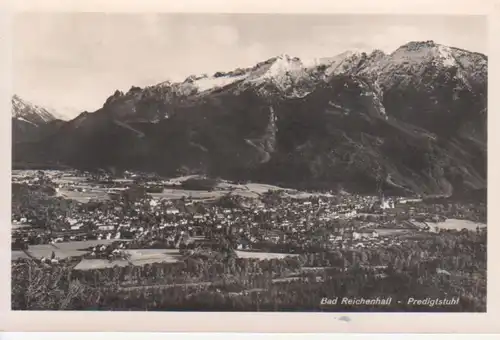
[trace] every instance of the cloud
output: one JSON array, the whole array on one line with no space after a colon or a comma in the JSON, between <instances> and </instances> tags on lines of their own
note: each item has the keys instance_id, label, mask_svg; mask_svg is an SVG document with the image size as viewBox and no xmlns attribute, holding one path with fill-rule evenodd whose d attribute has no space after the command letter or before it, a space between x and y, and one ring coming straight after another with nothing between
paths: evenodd
<instances>
[{"instance_id":1,"label":"cloud","mask_svg":"<svg viewBox=\"0 0 500 340\"><path fill-rule=\"evenodd\" d=\"M319 44L333 46L341 51L346 50L360 50L368 52L374 49L380 49L389 53L410 41L427 40L431 40L438 35L437 31L433 35L424 28L407 25L394 25L390 26L374 25L369 29L352 25L346 25L344 26L317 26L312 29L312 35L314 40Z\"/></svg>"},{"instance_id":2,"label":"cloud","mask_svg":"<svg viewBox=\"0 0 500 340\"><path fill-rule=\"evenodd\" d=\"M312 42L316 44L327 48L332 51L331 55L344 52L347 50L352 50L363 49L363 47L367 46L367 42L370 38L371 33L352 25L323 25L321 26L316 26L312 28L311 33Z\"/></svg>"},{"instance_id":3,"label":"cloud","mask_svg":"<svg viewBox=\"0 0 500 340\"><path fill-rule=\"evenodd\" d=\"M148 38L153 39L160 39L160 42L165 42L169 40L169 32L163 29L163 24L161 14L148 14L140 17L141 20L139 30L143 25L144 29L144 33Z\"/></svg>"},{"instance_id":4,"label":"cloud","mask_svg":"<svg viewBox=\"0 0 500 340\"><path fill-rule=\"evenodd\" d=\"M268 57L266 48L261 44L259 43L253 43L244 48L244 52L243 54L246 59L245 61L250 63L253 62L257 61L261 61L267 57Z\"/></svg>"},{"instance_id":5,"label":"cloud","mask_svg":"<svg viewBox=\"0 0 500 340\"><path fill-rule=\"evenodd\" d=\"M400 25L396 26L390 26L375 34L366 43L373 49L380 49L388 53L390 53L410 41L421 41L432 40L433 36L421 29L411 26Z\"/></svg>"},{"instance_id":6,"label":"cloud","mask_svg":"<svg viewBox=\"0 0 500 340\"><path fill-rule=\"evenodd\" d=\"M249 15L229 16L153 14L59 13L16 13L13 35L13 79L15 91L36 103L46 104L66 112L66 106L77 107L81 110L97 109L116 88L127 90L133 85L145 86L169 79L182 81L187 75L229 70L239 67L247 67L281 53L286 53L306 59L332 56L350 50L370 51L376 48L390 52L411 40L433 40L443 44L481 51L486 47L486 23L470 16L453 19L446 17L416 17L410 18L399 16L317 16Z\"/></svg>"},{"instance_id":7,"label":"cloud","mask_svg":"<svg viewBox=\"0 0 500 340\"><path fill-rule=\"evenodd\" d=\"M212 37L215 42L220 45L224 45L231 46L237 44L239 40L239 35L238 31L235 27L224 25L218 25L212 27L211 32Z\"/></svg>"},{"instance_id":8,"label":"cloud","mask_svg":"<svg viewBox=\"0 0 500 340\"><path fill-rule=\"evenodd\" d=\"M185 28L183 33L188 44L192 44L193 42L215 44L221 46L233 46L238 43L239 39L239 33L237 28L231 26L225 25L217 25L205 27L196 25L190 25Z\"/></svg>"}]
</instances>

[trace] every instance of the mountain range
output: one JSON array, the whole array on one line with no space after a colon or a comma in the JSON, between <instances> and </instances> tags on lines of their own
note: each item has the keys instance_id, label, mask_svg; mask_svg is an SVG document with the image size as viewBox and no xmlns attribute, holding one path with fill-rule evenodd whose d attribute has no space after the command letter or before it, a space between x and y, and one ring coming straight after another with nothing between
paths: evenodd
<instances>
[{"instance_id":1,"label":"mountain range","mask_svg":"<svg viewBox=\"0 0 500 340\"><path fill-rule=\"evenodd\" d=\"M192 75L182 82L165 82L144 88L134 87L125 93L116 90L96 112L84 112L69 122L50 119L44 110L31 110L44 120L53 122L50 129L34 138L15 140L13 152L14 162L29 163L63 164L84 169L108 168L150 171L165 175L186 174L201 174L238 180L251 180L303 188L341 188L348 191L371 192L381 188L387 191L430 195L472 192L486 188L487 122L487 57L481 54L426 41L408 43L389 54L377 50L370 53L346 52L331 58L303 60L284 54L249 67L207 75ZM33 123L41 122L18 116Z\"/></svg>"}]
</instances>

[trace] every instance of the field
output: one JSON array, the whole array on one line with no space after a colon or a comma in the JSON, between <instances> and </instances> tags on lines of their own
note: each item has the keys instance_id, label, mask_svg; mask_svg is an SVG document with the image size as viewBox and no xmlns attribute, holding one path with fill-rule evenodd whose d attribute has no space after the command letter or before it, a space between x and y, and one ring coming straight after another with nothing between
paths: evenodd
<instances>
[{"instance_id":1,"label":"field","mask_svg":"<svg viewBox=\"0 0 500 340\"><path fill-rule=\"evenodd\" d=\"M486 228L486 224L482 223L475 222L467 220L451 219L447 219L445 222L433 223L428 222L429 226L433 227L437 227L441 229L461 230L465 228L465 229L472 230L476 230L477 227L482 228Z\"/></svg>"},{"instance_id":2,"label":"field","mask_svg":"<svg viewBox=\"0 0 500 340\"><path fill-rule=\"evenodd\" d=\"M150 195L159 199L179 199L183 197L189 197L196 200L213 200L230 193L235 195L252 198L258 198L263 194L270 190L278 190L285 191L285 194L291 197L306 198L315 194L293 190L272 185L258 183L238 184L234 184L222 181L215 187L213 191L203 190L187 190L174 188L166 189L161 193L151 193ZM89 183L85 177L64 174L60 177L53 178L55 183L65 185L69 185L75 188L85 189L86 192L71 191L64 188L60 189L58 196L84 203L92 199L101 200L108 200L109 196L106 188L100 188L98 184ZM35 175L37 171L22 170L14 171L11 177L16 178ZM163 183L173 185L180 185L185 180L198 176L185 176L183 177L173 178ZM115 182L122 185L133 181L129 179L115 179ZM54 175L62 173L59 171L45 171L45 173Z\"/></svg>"},{"instance_id":3,"label":"field","mask_svg":"<svg viewBox=\"0 0 500 340\"><path fill-rule=\"evenodd\" d=\"M110 261L103 259L82 259L82 261L75 266L74 269L77 270L84 270L99 269L117 266L122 267L128 266L129 262L125 260L118 260Z\"/></svg>"},{"instance_id":4,"label":"field","mask_svg":"<svg viewBox=\"0 0 500 340\"><path fill-rule=\"evenodd\" d=\"M204 200L209 200L216 199L228 194L257 199L262 195L270 190L284 190L289 197L306 198L314 194L312 193L300 192L293 190L271 185L257 183L239 184L234 184L222 182L221 181L213 191L201 190L168 189L166 189L161 193L156 193L150 194L155 198L178 199L185 197L189 197L193 199ZM178 183L175 180L173 182Z\"/></svg>"},{"instance_id":5,"label":"field","mask_svg":"<svg viewBox=\"0 0 500 340\"><path fill-rule=\"evenodd\" d=\"M257 198L269 190L285 190L285 189L270 185L251 183L243 185L220 182L213 191L203 190L195 190L173 189L166 189L161 193L155 193L151 195L154 197L172 199L178 199L184 196L202 200L215 199L230 193L232 194L246 197ZM176 179L172 181L176 183L180 180Z\"/></svg>"},{"instance_id":6,"label":"field","mask_svg":"<svg viewBox=\"0 0 500 340\"><path fill-rule=\"evenodd\" d=\"M137 265L149 263L160 262L170 262L168 263L178 262L181 256L178 249L135 249L126 251L131 255L130 261Z\"/></svg>"},{"instance_id":7,"label":"field","mask_svg":"<svg viewBox=\"0 0 500 340\"><path fill-rule=\"evenodd\" d=\"M166 262L173 263L178 261L181 256L177 249L131 249L126 251L131 255L129 261L121 260L116 260L112 261L97 259L83 259L76 267L76 269L87 269L112 267L116 265L121 266L125 266L131 264L138 266L158 262ZM90 247L109 244L115 241L129 241L120 239L118 240L102 240L80 241L58 243L54 245L48 244L30 246L26 254L25 252L16 250L12 252L12 260L29 257L29 254L36 258L44 257L49 258L54 251L56 258L63 259L70 257L78 257L84 255L89 252L83 249Z\"/></svg>"},{"instance_id":8,"label":"field","mask_svg":"<svg viewBox=\"0 0 500 340\"><path fill-rule=\"evenodd\" d=\"M74 269L81 270L96 269L107 268L117 266L126 266L131 264L135 266L140 266L148 264L161 262L166 263L173 263L178 262L181 256L177 249L134 249L125 251L130 254L130 260L115 260L111 261L103 259L83 259Z\"/></svg>"},{"instance_id":9,"label":"field","mask_svg":"<svg viewBox=\"0 0 500 340\"><path fill-rule=\"evenodd\" d=\"M12 223L11 222L11 226L12 230L14 230L26 228L32 228L32 226L28 224Z\"/></svg>"},{"instance_id":10,"label":"field","mask_svg":"<svg viewBox=\"0 0 500 340\"><path fill-rule=\"evenodd\" d=\"M436 223L432 222L412 222L416 225L422 227L429 226L431 230L435 232L440 229L445 230L460 230L465 229L474 231L478 227L485 228L487 224L475 222L467 220L448 219L444 222L440 222ZM382 237L387 236L414 235L417 231L413 229L382 229L376 229L377 233Z\"/></svg>"},{"instance_id":11,"label":"field","mask_svg":"<svg viewBox=\"0 0 500 340\"><path fill-rule=\"evenodd\" d=\"M59 192L59 196L69 199L77 201L83 203L88 203L91 199L95 199L100 201L109 199L108 193L103 189L87 189L87 192L82 192L72 191L61 189Z\"/></svg>"},{"instance_id":12,"label":"field","mask_svg":"<svg viewBox=\"0 0 500 340\"><path fill-rule=\"evenodd\" d=\"M245 197L256 198L271 189L274 190L282 189L277 187L268 185L253 183L246 185L233 185L222 183L214 191L202 190L169 189L165 189L160 193L150 193L151 196L158 199L179 199L186 197L197 200L211 200L219 198L229 193ZM81 202L87 202L92 199L103 200L110 199L106 189L102 188L102 189L83 184L81 184L72 186L86 189L86 192L70 191L71 190L60 189L59 195L68 199L72 199ZM309 194L304 194L305 198L309 196Z\"/></svg>"},{"instance_id":13,"label":"field","mask_svg":"<svg viewBox=\"0 0 500 340\"><path fill-rule=\"evenodd\" d=\"M56 257L62 259L70 257L77 257L83 255L88 252L82 249L98 245L102 245L109 244L115 241L129 241L127 240L91 240L89 241L78 241L58 243L54 245L48 244L34 245L30 245L27 252L36 258L46 257L50 257L53 251ZM15 260L19 258L25 258L29 257L25 252L17 250L13 250L12 253L12 260Z\"/></svg>"},{"instance_id":14,"label":"field","mask_svg":"<svg viewBox=\"0 0 500 340\"><path fill-rule=\"evenodd\" d=\"M215 199L223 196L227 192L223 191L212 191L194 190L172 189L164 189L163 193L150 193L151 196L158 199L180 199L183 197L190 197L193 199L206 200Z\"/></svg>"},{"instance_id":15,"label":"field","mask_svg":"<svg viewBox=\"0 0 500 340\"><path fill-rule=\"evenodd\" d=\"M391 236L405 235L408 234L416 232L414 231L416 230L406 229L385 229L381 228L383 229L375 229L378 234L382 237Z\"/></svg>"},{"instance_id":16,"label":"field","mask_svg":"<svg viewBox=\"0 0 500 340\"><path fill-rule=\"evenodd\" d=\"M54 179L54 182L60 184L81 183L83 183L87 181L86 177L76 176L62 176L62 177Z\"/></svg>"},{"instance_id":17,"label":"field","mask_svg":"<svg viewBox=\"0 0 500 340\"><path fill-rule=\"evenodd\" d=\"M259 252L245 251L235 250L236 254L241 258L255 258L260 260L271 259L281 259L290 256L294 257L299 255L295 254L277 253Z\"/></svg>"}]
</instances>

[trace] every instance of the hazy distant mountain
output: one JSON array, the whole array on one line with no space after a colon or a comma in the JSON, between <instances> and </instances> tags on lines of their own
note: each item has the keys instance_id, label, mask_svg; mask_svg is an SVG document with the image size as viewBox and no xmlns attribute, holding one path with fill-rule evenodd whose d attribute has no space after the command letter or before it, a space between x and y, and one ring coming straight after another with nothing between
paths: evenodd
<instances>
[{"instance_id":1,"label":"hazy distant mountain","mask_svg":"<svg viewBox=\"0 0 500 340\"><path fill-rule=\"evenodd\" d=\"M33 104L23 99L16 95L12 96L12 122L13 144L23 142L37 141L51 134L61 125L63 121L44 108Z\"/></svg>"},{"instance_id":2,"label":"hazy distant mountain","mask_svg":"<svg viewBox=\"0 0 500 340\"><path fill-rule=\"evenodd\" d=\"M142 89L133 86L127 93L116 91L97 112L83 114L63 125L57 132L36 145L19 145L15 151L16 160L57 161L80 167L116 167L147 170L168 174L179 172L196 173L310 187L343 187L349 190L374 190L381 178L387 189L433 194L486 188L487 56L426 41L408 43L389 55L377 50L369 54L349 52L330 58L305 60L283 55L262 62L252 67L209 75L191 76L181 83L166 82Z\"/></svg>"}]
</instances>

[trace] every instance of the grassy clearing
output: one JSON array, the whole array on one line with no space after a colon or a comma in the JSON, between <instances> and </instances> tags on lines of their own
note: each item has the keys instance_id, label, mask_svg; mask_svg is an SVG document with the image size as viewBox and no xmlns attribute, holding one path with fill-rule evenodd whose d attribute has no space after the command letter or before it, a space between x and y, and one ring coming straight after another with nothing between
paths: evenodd
<instances>
[{"instance_id":1,"label":"grassy clearing","mask_svg":"<svg viewBox=\"0 0 500 340\"><path fill-rule=\"evenodd\" d=\"M129 265L129 262L125 260L118 260L110 261L103 259L84 259L77 265L76 265L74 269L77 270L87 270L96 269L111 268L115 266L117 266L124 267Z\"/></svg>"},{"instance_id":2,"label":"grassy clearing","mask_svg":"<svg viewBox=\"0 0 500 340\"><path fill-rule=\"evenodd\" d=\"M379 235L380 236L384 237L385 236L396 236L410 234L414 232L414 230L406 229L376 229L376 231Z\"/></svg>"},{"instance_id":3,"label":"grassy clearing","mask_svg":"<svg viewBox=\"0 0 500 340\"><path fill-rule=\"evenodd\" d=\"M295 254L277 253L259 252L245 251L235 250L236 254L241 258L255 258L260 260L271 259L281 259L290 256L295 257L299 255Z\"/></svg>"},{"instance_id":4,"label":"grassy clearing","mask_svg":"<svg viewBox=\"0 0 500 340\"><path fill-rule=\"evenodd\" d=\"M174 263L180 261L181 255L177 249L134 249L125 251L130 254L130 259L126 260L115 260L111 261L104 259L82 259L80 263L74 268L77 270L85 270L96 269L111 268L115 266L121 266L121 267L130 265L141 266L148 264L163 262L161 263Z\"/></svg>"},{"instance_id":5,"label":"grassy clearing","mask_svg":"<svg viewBox=\"0 0 500 340\"><path fill-rule=\"evenodd\" d=\"M445 229L460 230L465 229L463 228L470 230L476 230L477 227L481 228L485 228L487 224L475 222L467 220L452 219L448 219L444 222L434 223L428 222L428 224L432 227L436 227L436 226L441 229Z\"/></svg>"},{"instance_id":6,"label":"grassy clearing","mask_svg":"<svg viewBox=\"0 0 500 340\"><path fill-rule=\"evenodd\" d=\"M136 249L132 250L126 250L131 256L130 260L133 264L140 263L146 264L147 263L163 262L172 263L178 262L181 257L181 255L177 249Z\"/></svg>"},{"instance_id":7,"label":"grassy clearing","mask_svg":"<svg viewBox=\"0 0 500 340\"><path fill-rule=\"evenodd\" d=\"M75 257L82 256L88 252L82 249L99 245L106 245L116 241L129 241L120 239L121 240L100 240L78 241L66 242L53 244L29 245L28 251L34 258L50 257L53 251L56 257L62 259L70 257ZM12 259L13 260L20 258L27 258L28 256L25 252L16 250L11 253Z\"/></svg>"},{"instance_id":8,"label":"grassy clearing","mask_svg":"<svg viewBox=\"0 0 500 340\"><path fill-rule=\"evenodd\" d=\"M82 203L86 203L93 199L100 200L100 201L110 199L108 194L103 188L102 190L98 189L94 189L84 192L71 191L62 189L59 193L59 196L63 197L67 199L74 200Z\"/></svg>"},{"instance_id":9,"label":"grassy clearing","mask_svg":"<svg viewBox=\"0 0 500 340\"><path fill-rule=\"evenodd\" d=\"M163 193L151 193L150 195L155 198L162 199L180 199L183 197L190 197L194 199L214 199L222 196L227 193L223 191L212 191L214 192L199 190L194 190L172 189L164 189Z\"/></svg>"}]
</instances>

